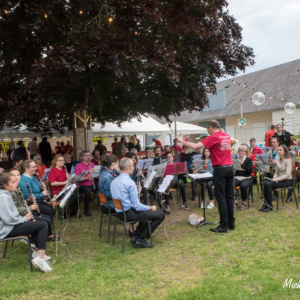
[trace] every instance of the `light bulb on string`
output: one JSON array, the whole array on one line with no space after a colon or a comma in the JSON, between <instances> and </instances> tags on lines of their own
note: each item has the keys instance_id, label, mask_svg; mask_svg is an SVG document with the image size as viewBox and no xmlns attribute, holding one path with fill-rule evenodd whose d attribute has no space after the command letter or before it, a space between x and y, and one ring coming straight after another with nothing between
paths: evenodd
<instances>
[{"instance_id":1,"label":"light bulb on string","mask_svg":"<svg viewBox=\"0 0 300 300\"><path fill-rule=\"evenodd\" d=\"M83 11L81 10L80 9L79 14L83 14Z\"/></svg>"},{"instance_id":2,"label":"light bulb on string","mask_svg":"<svg viewBox=\"0 0 300 300\"><path fill-rule=\"evenodd\" d=\"M111 16L109 19L108 17L108 22L111 23L113 22L113 18Z\"/></svg>"},{"instance_id":3,"label":"light bulb on string","mask_svg":"<svg viewBox=\"0 0 300 300\"><path fill-rule=\"evenodd\" d=\"M253 94L252 99L253 104L258 105L262 105L265 101L265 95L261 92L257 92Z\"/></svg>"},{"instance_id":4,"label":"light bulb on string","mask_svg":"<svg viewBox=\"0 0 300 300\"><path fill-rule=\"evenodd\" d=\"M294 103L290 102L289 102L287 103L286 103L284 107L284 111L289 114L291 114L295 112L296 110L296 105Z\"/></svg>"},{"instance_id":5,"label":"light bulb on string","mask_svg":"<svg viewBox=\"0 0 300 300\"><path fill-rule=\"evenodd\" d=\"M7 14L8 14L8 10L4 10L4 13Z\"/></svg>"},{"instance_id":6,"label":"light bulb on string","mask_svg":"<svg viewBox=\"0 0 300 300\"><path fill-rule=\"evenodd\" d=\"M44 17L44 18L48 18L48 16L45 12Z\"/></svg>"}]
</instances>

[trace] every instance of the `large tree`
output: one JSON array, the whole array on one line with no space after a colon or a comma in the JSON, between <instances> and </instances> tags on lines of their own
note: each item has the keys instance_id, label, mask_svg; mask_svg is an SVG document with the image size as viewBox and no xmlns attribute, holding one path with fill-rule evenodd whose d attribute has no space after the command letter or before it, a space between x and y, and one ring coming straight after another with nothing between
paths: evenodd
<instances>
[{"instance_id":1,"label":"large tree","mask_svg":"<svg viewBox=\"0 0 300 300\"><path fill-rule=\"evenodd\" d=\"M252 49L242 44L241 28L227 10L227 2L223 0L145 0L141 1L131 0L84 0L80 1L66 0L49 1L45 0L2 1L0 15L0 126L6 125L10 126L23 123L33 130L48 133L53 129L72 128L72 116L74 111L86 109L95 121L123 121L136 116L140 113L152 113L162 118L185 110L201 109L208 104L206 90L215 91L216 79L228 75L234 75L245 67L254 63Z\"/></svg>"}]
</instances>

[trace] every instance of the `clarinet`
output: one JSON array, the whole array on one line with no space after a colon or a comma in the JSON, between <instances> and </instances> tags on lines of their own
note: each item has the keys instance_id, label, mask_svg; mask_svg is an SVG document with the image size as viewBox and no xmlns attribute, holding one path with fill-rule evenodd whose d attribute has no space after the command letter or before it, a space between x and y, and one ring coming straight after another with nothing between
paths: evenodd
<instances>
[{"instance_id":1,"label":"clarinet","mask_svg":"<svg viewBox=\"0 0 300 300\"><path fill-rule=\"evenodd\" d=\"M91 163L89 159L88 163L90 171L91 177L92 175ZM92 176L93 185L93 189L95 192L96 189L94 179Z\"/></svg>"},{"instance_id":2,"label":"clarinet","mask_svg":"<svg viewBox=\"0 0 300 300\"><path fill-rule=\"evenodd\" d=\"M28 190L30 196L33 201L34 204L37 204L37 202L34 196L33 195L31 190L27 181L25 181L25 184ZM37 209L37 213L40 218L41 214L39 207Z\"/></svg>"},{"instance_id":3,"label":"clarinet","mask_svg":"<svg viewBox=\"0 0 300 300\"><path fill-rule=\"evenodd\" d=\"M28 205L27 204L23 196L23 194L20 188L21 187L17 187L17 190L16 190L19 196L19 197L21 200L26 209L27 209L28 213L32 213L31 212ZM36 220L34 219L29 220L35 222Z\"/></svg>"},{"instance_id":4,"label":"clarinet","mask_svg":"<svg viewBox=\"0 0 300 300\"><path fill-rule=\"evenodd\" d=\"M70 173L69 175L66 165L64 165L64 166L66 173L67 179L71 178L70 177Z\"/></svg>"},{"instance_id":5,"label":"clarinet","mask_svg":"<svg viewBox=\"0 0 300 300\"><path fill-rule=\"evenodd\" d=\"M36 176L39 181L41 189L43 192L45 189L44 184L41 179L37 171L36 172L35 174ZM50 195L46 196L45 195L46 202L50 202L51 204L51 198L48 196Z\"/></svg>"}]
</instances>

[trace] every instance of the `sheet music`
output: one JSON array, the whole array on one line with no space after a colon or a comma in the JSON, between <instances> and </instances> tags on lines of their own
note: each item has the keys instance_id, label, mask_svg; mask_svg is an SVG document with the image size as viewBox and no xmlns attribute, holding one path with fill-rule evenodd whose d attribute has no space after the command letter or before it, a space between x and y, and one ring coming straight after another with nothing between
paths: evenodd
<instances>
[{"instance_id":1,"label":"sheet music","mask_svg":"<svg viewBox=\"0 0 300 300\"><path fill-rule=\"evenodd\" d=\"M101 167L102 166L98 165L94 167L94 171L95 170L92 174L92 178L96 178L100 176L101 168Z\"/></svg>"},{"instance_id":2,"label":"sheet music","mask_svg":"<svg viewBox=\"0 0 300 300\"><path fill-rule=\"evenodd\" d=\"M154 158L151 158L147 159L142 159L138 161L137 166L142 169L146 170L149 169L149 168L153 163Z\"/></svg>"},{"instance_id":3,"label":"sheet music","mask_svg":"<svg viewBox=\"0 0 300 300\"><path fill-rule=\"evenodd\" d=\"M62 208L66 205L69 198L72 194L76 188L76 184L73 183L67 193L61 201L60 203L60 207Z\"/></svg>"},{"instance_id":4,"label":"sheet music","mask_svg":"<svg viewBox=\"0 0 300 300\"><path fill-rule=\"evenodd\" d=\"M268 158L263 154L255 154L256 159L261 161L265 164L269 164Z\"/></svg>"},{"instance_id":5,"label":"sheet music","mask_svg":"<svg viewBox=\"0 0 300 300\"><path fill-rule=\"evenodd\" d=\"M157 192L162 193L164 193L167 189L169 186L171 182L174 178L174 176L172 175L167 175L163 180L163 181L158 190L157 191Z\"/></svg>"},{"instance_id":6,"label":"sheet music","mask_svg":"<svg viewBox=\"0 0 300 300\"><path fill-rule=\"evenodd\" d=\"M290 154L292 158L295 162L299 162L296 155L295 154L290 152Z\"/></svg>"},{"instance_id":7,"label":"sheet music","mask_svg":"<svg viewBox=\"0 0 300 300\"><path fill-rule=\"evenodd\" d=\"M265 146L267 147L263 147L263 151L265 152L269 152L272 148L273 147Z\"/></svg>"},{"instance_id":8,"label":"sheet music","mask_svg":"<svg viewBox=\"0 0 300 300\"><path fill-rule=\"evenodd\" d=\"M294 152L298 151L299 151L299 147L294 145L292 147L291 145L291 150L292 152L293 150L294 154L297 154Z\"/></svg>"},{"instance_id":9,"label":"sheet music","mask_svg":"<svg viewBox=\"0 0 300 300\"><path fill-rule=\"evenodd\" d=\"M262 161L254 161L253 163L256 165L259 170L259 171L267 173L269 173L268 167L267 169L265 165Z\"/></svg>"},{"instance_id":10,"label":"sheet music","mask_svg":"<svg viewBox=\"0 0 300 300\"><path fill-rule=\"evenodd\" d=\"M70 170L70 175L73 175L75 170L75 168L72 164L71 172Z\"/></svg>"},{"instance_id":11,"label":"sheet music","mask_svg":"<svg viewBox=\"0 0 300 300\"><path fill-rule=\"evenodd\" d=\"M41 180L45 180L48 179L49 171L50 173L50 168L46 168L48 169L45 169L45 171L43 175Z\"/></svg>"},{"instance_id":12,"label":"sheet music","mask_svg":"<svg viewBox=\"0 0 300 300\"><path fill-rule=\"evenodd\" d=\"M196 180L196 179L207 178L213 178L213 175L211 173L207 172L208 173L204 173L198 174L199 173L195 174L188 174L188 177L192 178Z\"/></svg>"},{"instance_id":13,"label":"sheet music","mask_svg":"<svg viewBox=\"0 0 300 300\"><path fill-rule=\"evenodd\" d=\"M240 161L236 159L233 159L233 167L234 171L241 170L239 171L243 171L243 169L241 167Z\"/></svg>"},{"instance_id":14,"label":"sheet music","mask_svg":"<svg viewBox=\"0 0 300 300\"><path fill-rule=\"evenodd\" d=\"M144 184L144 187L147 188L151 185L152 181L154 178L157 172L156 171L152 171L146 180Z\"/></svg>"},{"instance_id":15,"label":"sheet music","mask_svg":"<svg viewBox=\"0 0 300 300\"><path fill-rule=\"evenodd\" d=\"M203 171L204 169L204 161L202 160L197 160L195 161L194 159L193 163L195 172L196 171Z\"/></svg>"},{"instance_id":16,"label":"sheet music","mask_svg":"<svg viewBox=\"0 0 300 300\"><path fill-rule=\"evenodd\" d=\"M78 182L89 173L89 170L83 170L81 174L77 175L79 176L74 180L74 183Z\"/></svg>"},{"instance_id":17,"label":"sheet music","mask_svg":"<svg viewBox=\"0 0 300 300\"><path fill-rule=\"evenodd\" d=\"M181 160L181 155L179 154L175 155L174 154L173 161L175 163L182 161Z\"/></svg>"},{"instance_id":18,"label":"sheet music","mask_svg":"<svg viewBox=\"0 0 300 300\"><path fill-rule=\"evenodd\" d=\"M232 153L231 155L232 159L238 159L238 154L236 153Z\"/></svg>"},{"instance_id":19,"label":"sheet music","mask_svg":"<svg viewBox=\"0 0 300 300\"><path fill-rule=\"evenodd\" d=\"M153 166L149 166L148 172L152 171L156 171L155 178L159 177L163 177L164 172L167 165L168 164L164 163L162 164L161 164Z\"/></svg>"},{"instance_id":20,"label":"sheet music","mask_svg":"<svg viewBox=\"0 0 300 300\"><path fill-rule=\"evenodd\" d=\"M192 156L193 160L202 160L202 154L196 154Z\"/></svg>"}]
</instances>

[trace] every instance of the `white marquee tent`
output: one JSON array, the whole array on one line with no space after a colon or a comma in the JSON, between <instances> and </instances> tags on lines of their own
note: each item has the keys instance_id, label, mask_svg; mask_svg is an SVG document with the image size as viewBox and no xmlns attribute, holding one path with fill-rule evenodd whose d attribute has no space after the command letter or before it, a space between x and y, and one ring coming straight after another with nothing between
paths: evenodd
<instances>
[{"instance_id":1,"label":"white marquee tent","mask_svg":"<svg viewBox=\"0 0 300 300\"><path fill-rule=\"evenodd\" d=\"M147 115L148 116L141 116L141 121L135 118L127 122L121 123L121 127L114 123L107 123L103 126L102 124L98 123L94 124L92 129L93 133L93 137L111 136L120 135L144 134L153 135L161 135L165 133L170 133L169 128L161 124L157 121L151 117Z\"/></svg>"},{"instance_id":2,"label":"white marquee tent","mask_svg":"<svg viewBox=\"0 0 300 300\"><path fill-rule=\"evenodd\" d=\"M177 133L178 134L184 135L193 134L199 134L203 133L207 134L207 129L203 127L192 124L180 122L176 121ZM169 132L171 129L172 134L175 134L175 122L173 122L171 123L171 127L170 129L169 124L163 124L169 128Z\"/></svg>"}]
</instances>

